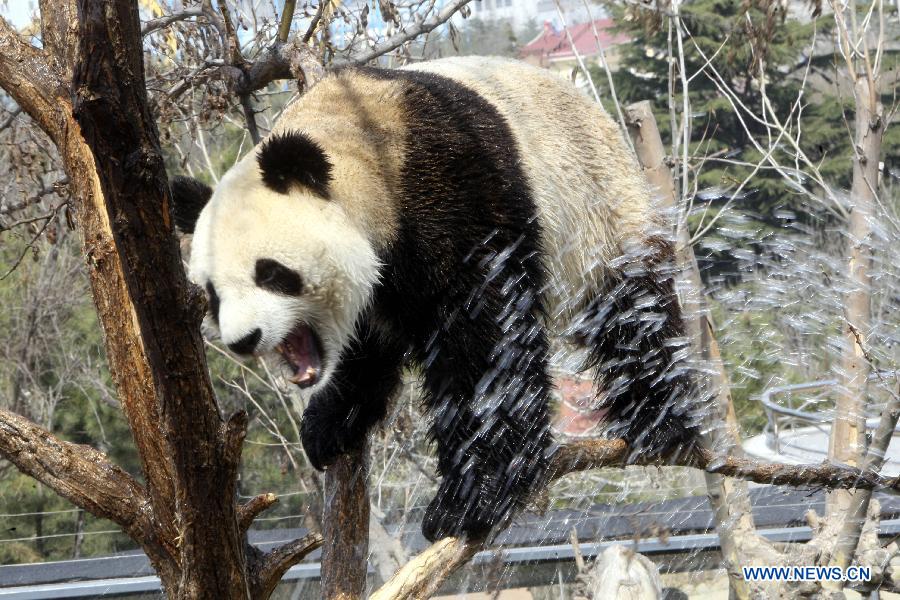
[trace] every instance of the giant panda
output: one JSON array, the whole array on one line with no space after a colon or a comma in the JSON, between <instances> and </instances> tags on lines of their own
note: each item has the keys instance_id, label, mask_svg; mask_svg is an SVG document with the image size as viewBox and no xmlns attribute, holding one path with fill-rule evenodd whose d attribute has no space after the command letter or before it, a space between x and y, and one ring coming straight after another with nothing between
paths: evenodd
<instances>
[{"instance_id":1,"label":"giant panda","mask_svg":"<svg viewBox=\"0 0 900 600\"><path fill-rule=\"evenodd\" d=\"M616 125L601 107L549 72L512 60L457 56L396 69L357 67L334 70L286 110L268 137L222 177L214 191L195 180L177 179L172 183L176 225L193 236L188 276L207 291L210 316L223 342L238 355L277 355L286 367L289 381L312 394L302 421L302 441L311 464L323 470L345 452L362 447L368 431L382 419L406 364L420 368L442 482L423 519L423 534L430 540L459 535L484 536L509 518L547 474L554 443L550 429L551 353L568 346L595 375L598 403L608 410L609 434L626 438L637 454L659 457L694 446L698 434L691 406L692 377L684 365L684 329L672 279L673 248L666 223Z\"/></svg>"}]
</instances>

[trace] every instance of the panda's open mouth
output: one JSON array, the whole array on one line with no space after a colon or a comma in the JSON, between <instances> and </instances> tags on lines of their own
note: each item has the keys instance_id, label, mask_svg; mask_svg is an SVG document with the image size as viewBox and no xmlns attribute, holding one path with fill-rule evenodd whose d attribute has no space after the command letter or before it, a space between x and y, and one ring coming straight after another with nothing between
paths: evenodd
<instances>
[{"instance_id":1,"label":"panda's open mouth","mask_svg":"<svg viewBox=\"0 0 900 600\"><path fill-rule=\"evenodd\" d=\"M305 389L313 385L320 379L322 367L322 345L314 330L307 324L301 323L290 332L281 343L274 348L284 359L293 373L287 380Z\"/></svg>"}]
</instances>

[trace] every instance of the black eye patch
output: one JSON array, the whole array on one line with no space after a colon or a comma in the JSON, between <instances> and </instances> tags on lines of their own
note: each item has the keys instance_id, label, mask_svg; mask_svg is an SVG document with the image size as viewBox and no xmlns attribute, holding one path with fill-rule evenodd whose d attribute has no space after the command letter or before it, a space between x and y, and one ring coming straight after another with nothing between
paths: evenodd
<instances>
[{"instance_id":1,"label":"black eye patch","mask_svg":"<svg viewBox=\"0 0 900 600\"><path fill-rule=\"evenodd\" d=\"M261 288L278 293L290 296L299 296L303 290L303 281L299 273L272 259L257 259L255 266L254 281Z\"/></svg>"},{"instance_id":2,"label":"black eye patch","mask_svg":"<svg viewBox=\"0 0 900 600\"><path fill-rule=\"evenodd\" d=\"M220 300L212 282L208 281L205 286L208 296L209 312L216 323L218 323L219 319Z\"/></svg>"}]
</instances>

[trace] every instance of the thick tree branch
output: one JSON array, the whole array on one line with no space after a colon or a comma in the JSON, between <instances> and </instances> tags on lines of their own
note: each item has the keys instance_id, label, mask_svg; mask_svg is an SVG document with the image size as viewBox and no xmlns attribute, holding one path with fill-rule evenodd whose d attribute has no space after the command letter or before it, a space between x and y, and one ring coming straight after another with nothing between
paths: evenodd
<instances>
[{"instance_id":1,"label":"thick tree branch","mask_svg":"<svg viewBox=\"0 0 900 600\"><path fill-rule=\"evenodd\" d=\"M323 519L323 533L325 540L321 561L322 593L323 600L348 600L362 597L366 586L370 505L367 481L369 451L355 451L342 456L325 471L324 480L326 504Z\"/></svg>"},{"instance_id":2,"label":"thick tree branch","mask_svg":"<svg viewBox=\"0 0 900 600\"><path fill-rule=\"evenodd\" d=\"M295 79L299 81L298 85L308 87L325 72L318 58L308 46L300 44L295 41L286 43L275 43L252 62L247 64L243 70L232 66L222 67L227 75L234 83L234 92L238 95L245 95L264 88L275 80Z\"/></svg>"},{"instance_id":3,"label":"thick tree branch","mask_svg":"<svg viewBox=\"0 0 900 600\"><path fill-rule=\"evenodd\" d=\"M277 496L272 493L266 493L255 496L238 508L238 520L239 526L242 531L247 531L252 524L254 519L261 513L271 507L278 502Z\"/></svg>"},{"instance_id":4,"label":"thick tree branch","mask_svg":"<svg viewBox=\"0 0 900 600\"><path fill-rule=\"evenodd\" d=\"M400 600L429 598L435 594L446 579L459 568L467 563L484 546L482 541L468 541L463 538L446 538L436 542L430 547L403 566L389 581L369 596L369 600Z\"/></svg>"},{"instance_id":5,"label":"thick tree branch","mask_svg":"<svg viewBox=\"0 0 900 600\"><path fill-rule=\"evenodd\" d=\"M134 539L143 538L152 532L148 511L149 500L145 489L127 473L109 461L104 454L88 446L75 444L61 440L24 418L8 411L0 410L0 454L24 473L39 481L73 503L97 516L109 519L117 524Z\"/></svg>"}]
</instances>

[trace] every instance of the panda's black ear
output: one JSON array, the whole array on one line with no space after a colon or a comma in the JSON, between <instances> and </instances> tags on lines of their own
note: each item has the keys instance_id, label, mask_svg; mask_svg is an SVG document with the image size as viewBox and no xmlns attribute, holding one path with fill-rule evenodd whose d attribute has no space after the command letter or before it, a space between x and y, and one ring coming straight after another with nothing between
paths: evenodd
<instances>
[{"instance_id":1,"label":"panda's black ear","mask_svg":"<svg viewBox=\"0 0 900 600\"><path fill-rule=\"evenodd\" d=\"M175 225L183 233L193 233L195 225L200 213L211 197L213 190L205 184L193 178L180 176L175 178L169 183L172 194L173 209Z\"/></svg>"},{"instance_id":2,"label":"panda's black ear","mask_svg":"<svg viewBox=\"0 0 900 600\"><path fill-rule=\"evenodd\" d=\"M263 143L257 157L263 182L267 187L279 193L287 193L291 186L297 183L308 188L314 193L324 198L329 198L328 186L331 179L332 165L321 146L300 131L287 131L270 135Z\"/></svg>"}]
</instances>

